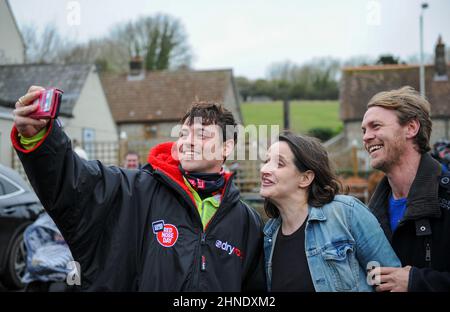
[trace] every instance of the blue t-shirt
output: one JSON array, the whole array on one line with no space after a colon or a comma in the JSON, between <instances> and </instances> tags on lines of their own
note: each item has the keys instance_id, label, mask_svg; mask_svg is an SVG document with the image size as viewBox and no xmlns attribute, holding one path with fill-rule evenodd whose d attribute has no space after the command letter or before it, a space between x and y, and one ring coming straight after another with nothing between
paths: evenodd
<instances>
[{"instance_id":1,"label":"blue t-shirt","mask_svg":"<svg viewBox=\"0 0 450 312\"><path fill-rule=\"evenodd\" d=\"M448 172L450 171L445 164L441 164L442 172L442 174L450 173Z\"/></svg>"},{"instance_id":2,"label":"blue t-shirt","mask_svg":"<svg viewBox=\"0 0 450 312\"><path fill-rule=\"evenodd\" d=\"M392 194L389 199L389 204L390 226L393 233L396 229L400 221L403 217L405 213L406 209L406 206L407 198L403 198L395 200L393 196Z\"/></svg>"}]
</instances>

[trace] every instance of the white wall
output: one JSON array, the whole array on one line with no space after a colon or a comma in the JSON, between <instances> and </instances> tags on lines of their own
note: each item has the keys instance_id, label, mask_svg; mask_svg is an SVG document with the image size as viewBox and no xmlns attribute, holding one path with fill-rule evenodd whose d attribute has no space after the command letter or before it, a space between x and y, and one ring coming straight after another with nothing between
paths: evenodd
<instances>
[{"instance_id":1,"label":"white wall","mask_svg":"<svg viewBox=\"0 0 450 312\"><path fill-rule=\"evenodd\" d=\"M13 123L12 117L2 116L7 114L0 112L0 163L11 168L12 164L12 148L11 144L10 135Z\"/></svg>"},{"instance_id":2,"label":"white wall","mask_svg":"<svg viewBox=\"0 0 450 312\"><path fill-rule=\"evenodd\" d=\"M19 64L24 63L25 49L23 42L18 29L17 28L10 8L6 2L6 0L0 0L0 64Z\"/></svg>"},{"instance_id":3,"label":"white wall","mask_svg":"<svg viewBox=\"0 0 450 312\"><path fill-rule=\"evenodd\" d=\"M95 129L95 141L103 141L105 142L118 141L118 132L103 90L99 77L93 66L87 78L79 98L74 108L73 112L74 118L70 119L64 118L62 120L64 124L65 131L71 139L76 139L82 141L83 128L90 128Z\"/></svg>"}]
</instances>

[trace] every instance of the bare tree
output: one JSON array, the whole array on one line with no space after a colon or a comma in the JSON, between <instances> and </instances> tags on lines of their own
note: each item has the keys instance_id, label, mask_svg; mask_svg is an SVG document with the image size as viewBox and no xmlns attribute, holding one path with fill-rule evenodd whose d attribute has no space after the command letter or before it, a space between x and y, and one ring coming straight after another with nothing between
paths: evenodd
<instances>
[{"instance_id":1,"label":"bare tree","mask_svg":"<svg viewBox=\"0 0 450 312\"><path fill-rule=\"evenodd\" d=\"M106 37L105 39L93 39L86 43L82 44L75 44L67 45L65 49L60 52L59 58L64 64L77 63L94 63L100 66L102 70L109 71L123 71L127 69L128 65L128 51L119 43Z\"/></svg>"},{"instance_id":2,"label":"bare tree","mask_svg":"<svg viewBox=\"0 0 450 312\"><path fill-rule=\"evenodd\" d=\"M25 42L26 58L26 63L36 63L40 64L45 63L55 63L59 62L59 54L67 43L67 42L62 39L57 30L54 24L47 24L43 30L39 30L34 24L28 24L22 28L22 33Z\"/></svg>"},{"instance_id":3,"label":"bare tree","mask_svg":"<svg viewBox=\"0 0 450 312\"><path fill-rule=\"evenodd\" d=\"M353 56L343 61L343 66L347 67L362 66L367 66L375 63L377 61L374 58L366 55L356 55L358 56Z\"/></svg>"},{"instance_id":4,"label":"bare tree","mask_svg":"<svg viewBox=\"0 0 450 312\"><path fill-rule=\"evenodd\" d=\"M143 57L145 61L145 69L150 70L159 70L189 67L192 59L192 53L188 42L187 35L181 22L177 19L168 15L159 14L154 16L140 18L134 22L130 22L119 24L113 27L109 35L103 38L90 40L86 43L76 43L62 39L54 25L49 23L41 32L32 24L23 27L22 31L26 45L26 63L95 63L101 66L103 70L116 71L126 71L131 58L138 55Z\"/></svg>"},{"instance_id":5,"label":"bare tree","mask_svg":"<svg viewBox=\"0 0 450 312\"><path fill-rule=\"evenodd\" d=\"M287 59L286 61L281 62L273 63L268 67L267 74L267 78L270 80L283 80L288 81L292 80L292 76L295 71L296 71L298 66Z\"/></svg>"}]
</instances>

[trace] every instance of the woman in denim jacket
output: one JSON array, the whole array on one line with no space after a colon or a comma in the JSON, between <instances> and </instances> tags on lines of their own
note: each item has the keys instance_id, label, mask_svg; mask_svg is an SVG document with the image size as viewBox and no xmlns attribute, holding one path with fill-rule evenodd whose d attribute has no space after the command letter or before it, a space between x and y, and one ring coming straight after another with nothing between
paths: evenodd
<instances>
[{"instance_id":1,"label":"woman in denim jacket","mask_svg":"<svg viewBox=\"0 0 450 312\"><path fill-rule=\"evenodd\" d=\"M330 167L327 154L322 145L312 138L297 136L286 131L279 136L279 140L269 148L266 161L261 169L261 188L260 193L265 199L265 209L270 218L264 229L264 247L268 290L275 291L372 291L377 274L373 273L367 278L367 270L377 266L398 268L401 264L390 245L376 219L364 204L352 196L339 195L340 184Z\"/></svg>"}]
</instances>

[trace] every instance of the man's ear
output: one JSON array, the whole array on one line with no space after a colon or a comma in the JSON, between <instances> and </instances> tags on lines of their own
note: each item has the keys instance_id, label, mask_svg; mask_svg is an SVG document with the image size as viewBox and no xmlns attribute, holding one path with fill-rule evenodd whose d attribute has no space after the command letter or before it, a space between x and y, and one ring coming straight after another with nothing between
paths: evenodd
<instances>
[{"instance_id":1,"label":"man's ear","mask_svg":"<svg viewBox=\"0 0 450 312\"><path fill-rule=\"evenodd\" d=\"M420 122L416 119L418 118L414 118L409 121L408 120L406 131L406 137L409 139L414 138L418 133L420 129Z\"/></svg>"},{"instance_id":2,"label":"man's ear","mask_svg":"<svg viewBox=\"0 0 450 312\"><path fill-rule=\"evenodd\" d=\"M234 140L230 139L228 140L226 140L223 144L223 157L228 159L231 154L232 154L234 147Z\"/></svg>"},{"instance_id":3,"label":"man's ear","mask_svg":"<svg viewBox=\"0 0 450 312\"><path fill-rule=\"evenodd\" d=\"M309 170L306 171L301 173L300 176L299 180L299 184L298 184L300 188L308 188L311 184L313 181L315 177L315 173L313 171Z\"/></svg>"}]
</instances>

